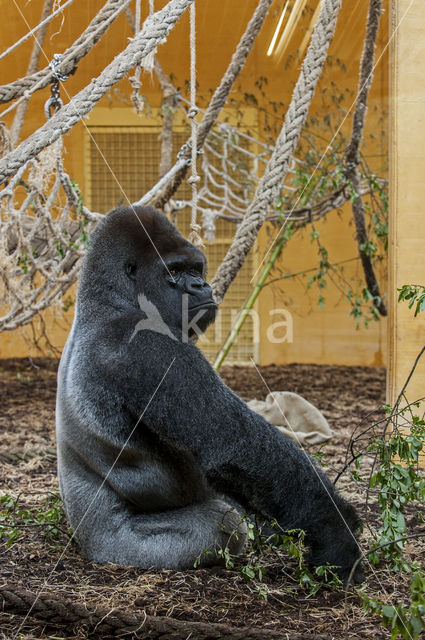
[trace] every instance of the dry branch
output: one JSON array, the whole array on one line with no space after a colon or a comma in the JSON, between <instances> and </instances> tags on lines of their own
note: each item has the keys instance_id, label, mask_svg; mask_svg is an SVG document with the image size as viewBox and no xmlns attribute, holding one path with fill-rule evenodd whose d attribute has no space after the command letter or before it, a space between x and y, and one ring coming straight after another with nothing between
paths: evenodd
<instances>
[{"instance_id":1,"label":"dry branch","mask_svg":"<svg viewBox=\"0 0 425 640\"><path fill-rule=\"evenodd\" d=\"M374 305L382 316L387 316L387 309L382 299L378 281L375 274L368 245L368 237L365 219L365 212L360 190L361 178L358 167L360 160L360 144L362 139L367 108L368 96L373 77L375 47L382 7L382 0L370 0L369 10L364 45L360 67L359 87L353 119L352 132L346 155L346 167L345 171L346 179L351 183L353 192L352 203L353 218L355 224L358 247L367 287L374 299Z\"/></svg>"}]
</instances>

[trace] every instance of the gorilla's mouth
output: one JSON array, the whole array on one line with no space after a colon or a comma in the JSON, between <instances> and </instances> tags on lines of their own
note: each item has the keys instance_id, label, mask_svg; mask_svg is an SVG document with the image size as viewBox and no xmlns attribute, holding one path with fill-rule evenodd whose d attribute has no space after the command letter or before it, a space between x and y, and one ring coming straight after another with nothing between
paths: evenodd
<instances>
[{"instance_id":1,"label":"gorilla's mouth","mask_svg":"<svg viewBox=\"0 0 425 640\"><path fill-rule=\"evenodd\" d=\"M211 302L206 302L198 304L199 305L191 306L189 307L189 311L197 310L198 309L217 308L218 308L218 306L215 302L209 301Z\"/></svg>"}]
</instances>

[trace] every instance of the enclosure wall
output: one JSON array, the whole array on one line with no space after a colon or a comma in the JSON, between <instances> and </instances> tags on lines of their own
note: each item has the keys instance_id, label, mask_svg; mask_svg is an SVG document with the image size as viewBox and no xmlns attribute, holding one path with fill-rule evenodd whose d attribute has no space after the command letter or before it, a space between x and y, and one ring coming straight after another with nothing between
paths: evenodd
<instances>
[{"instance_id":1,"label":"enclosure wall","mask_svg":"<svg viewBox=\"0 0 425 640\"><path fill-rule=\"evenodd\" d=\"M309 275L318 265L317 245L311 243L310 228L291 239L271 277L307 272L304 276L282 279L262 290L256 310L260 318L259 341L251 347L255 359L262 364L297 362L328 363L355 365L384 365L386 358L386 319L357 330L345 297L330 280L325 294L324 308L319 307L317 289L306 287ZM255 46L231 95L231 106L221 117L226 118L237 109L243 114L247 107L269 112L282 121L301 63L297 51L305 51L307 30L303 22L296 30L284 54L266 56L284 2L275 0ZM202 104L206 104L213 88L217 85L258 0L203 0L198 9L198 72L199 94ZM323 120L325 99L335 87L347 95L341 109L351 109L357 88L359 63L365 30L368 0L357 0L343 4L329 60L309 114ZM379 58L371 91L365 139L365 151L379 175L385 174L385 143L379 135L385 133L388 91L386 45L388 38L387 20L385 16L380 27L377 50ZM123 14L61 88L64 103L99 73L110 60L126 46L132 30ZM340 212L333 212L316 225L321 240L328 250L330 263L354 259L346 265L347 278L362 279L350 210L348 205ZM65 11L63 25L60 16L51 26L44 47L46 57L40 61L43 67L56 51L63 51L83 30L103 2L94 0L79 9L72 6ZM184 94L189 74L188 15L184 15L158 53L159 62ZM85 182L87 167L84 156L84 137L90 121L82 121L65 136L65 165L72 178L82 186ZM131 87L125 78L98 105L108 113L110 127L125 126L124 114L131 109ZM28 326L16 331L0 333L0 353L3 358L38 354L31 343L32 333ZM58 304L59 314L50 310L42 315L51 344L61 351L72 321L73 307L64 313ZM29 29L12 3L4 3L4 19L0 25L0 38L6 48ZM1 63L2 82L7 83L25 75L32 44L28 42ZM31 100L21 139L28 135L44 122L43 105L50 93L47 88L36 93ZM293 332L286 334L287 340L275 344L268 339L269 325L283 318L270 313L280 309L290 314ZM141 92L146 98L144 117L149 117L150 107L159 107L162 98L155 78L144 72ZM261 264L275 232L274 228L265 228L260 235L253 261L256 266ZM42 0L18 0L18 4L32 26L37 24L42 5ZM309 25L319 0L312 0L307 5L305 24ZM342 126L346 136L350 131L350 116ZM385 290L385 264L379 272ZM262 120L258 118L258 134L264 135ZM235 226L229 223L228 234L231 238ZM74 287L68 292L71 299L76 296ZM421 134L415 126L412 136ZM149 3L142 3L144 12ZM246 296L251 292L247 284ZM164 2L154 3L159 8ZM6 119L10 125L12 115Z\"/></svg>"},{"instance_id":2,"label":"enclosure wall","mask_svg":"<svg viewBox=\"0 0 425 640\"><path fill-rule=\"evenodd\" d=\"M424 205L425 197L425 76L423 62L425 55L425 4L420 0L392 0L391 29L399 25L391 46L390 156L391 162L390 223L390 243L389 266L391 299L389 325L389 361L388 394L390 402L394 402L404 385L417 355L424 345L425 327L425 313L421 313L415 318L413 312L406 303L397 303L397 288L407 284L425 285L425 265L424 254L425 220ZM425 382L425 363L423 357L407 389L407 399L412 402L424 396Z\"/></svg>"}]
</instances>

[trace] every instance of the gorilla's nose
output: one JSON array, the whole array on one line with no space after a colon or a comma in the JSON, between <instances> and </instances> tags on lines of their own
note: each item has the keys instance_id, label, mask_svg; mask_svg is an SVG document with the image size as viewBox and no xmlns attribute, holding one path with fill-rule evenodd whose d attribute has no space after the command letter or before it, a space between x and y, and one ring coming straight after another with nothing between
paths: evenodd
<instances>
[{"instance_id":1,"label":"gorilla's nose","mask_svg":"<svg viewBox=\"0 0 425 640\"><path fill-rule=\"evenodd\" d=\"M209 286L202 277L192 277L189 282L186 283L186 289L187 293L195 295L199 295L199 294L204 288Z\"/></svg>"}]
</instances>

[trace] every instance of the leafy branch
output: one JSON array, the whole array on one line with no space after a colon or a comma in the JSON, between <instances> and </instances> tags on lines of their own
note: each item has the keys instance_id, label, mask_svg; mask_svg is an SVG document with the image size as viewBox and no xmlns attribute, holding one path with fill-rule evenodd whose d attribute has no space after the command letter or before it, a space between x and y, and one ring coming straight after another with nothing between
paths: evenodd
<instances>
[{"instance_id":1,"label":"leafy branch","mask_svg":"<svg viewBox=\"0 0 425 640\"><path fill-rule=\"evenodd\" d=\"M425 286L419 285L404 285L398 289L399 294L398 301L408 301L408 305L409 309L415 308L414 316L416 317L420 312L425 311Z\"/></svg>"}]
</instances>

